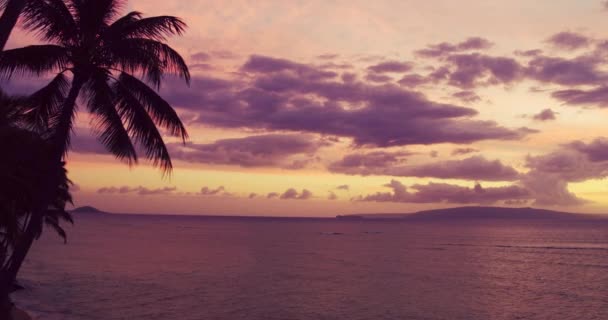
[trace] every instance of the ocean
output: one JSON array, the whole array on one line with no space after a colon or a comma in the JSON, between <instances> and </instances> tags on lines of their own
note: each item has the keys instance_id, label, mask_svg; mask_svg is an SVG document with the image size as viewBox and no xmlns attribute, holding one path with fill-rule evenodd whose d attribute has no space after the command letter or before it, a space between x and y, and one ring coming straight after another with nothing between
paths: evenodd
<instances>
[{"instance_id":1,"label":"ocean","mask_svg":"<svg viewBox=\"0 0 608 320\"><path fill-rule=\"evenodd\" d=\"M406 222L394 221L366 221L327 219L268 219L78 214L75 226L68 228L69 237L67 245L49 230L35 244L21 272L19 281L26 289L14 294L14 301L38 319L86 320L95 319L178 319L182 320L221 319L278 319L461 319L465 320L484 319L608 319L608 220L556 221L507 220Z\"/></svg>"}]
</instances>

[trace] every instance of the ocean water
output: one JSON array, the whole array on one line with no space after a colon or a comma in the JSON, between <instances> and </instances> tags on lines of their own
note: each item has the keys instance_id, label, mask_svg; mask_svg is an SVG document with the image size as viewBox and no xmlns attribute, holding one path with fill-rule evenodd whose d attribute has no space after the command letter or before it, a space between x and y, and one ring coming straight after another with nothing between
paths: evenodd
<instances>
[{"instance_id":1,"label":"ocean water","mask_svg":"<svg viewBox=\"0 0 608 320\"><path fill-rule=\"evenodd\" d=\"M36 243L20 275L21 282L27 289L14 295L16 302L34 315L35 319L148 319L231 319L353 319L608 319L608 223L604 221L561 222L492 220L476 222L441 222L345 221L329 219L254 219L82 214L77 216L75 228L69 228L69 241L66 245L50 232Z\"/></svg>"}]
</instances>

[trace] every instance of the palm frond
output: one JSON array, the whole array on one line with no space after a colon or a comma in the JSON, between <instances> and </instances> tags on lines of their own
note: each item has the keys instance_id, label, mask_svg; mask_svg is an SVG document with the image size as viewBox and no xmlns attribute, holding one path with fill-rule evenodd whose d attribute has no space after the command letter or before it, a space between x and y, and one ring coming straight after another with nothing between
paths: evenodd
<instances>
[{"instance_id":1,"label":"palm frond","mask_svg":"<svg viewBox=\"0 0 608 320\"><path fill-rule=\"evenodd\" d=\"M44 40L69 44L77 40L78 36L78 28L70 10L69 4L62 0L28 0L23 13L23 25L25 29L33 31Z\"/></svg>"},{"instance_id":2,"label":"palm frond","mask_svg":"<svg viewBox=\"0 0 608 320\"><path fill-rule=\"evenodd\" d=\"M157 16L153 17L145 18L133 21L122 28L121 36L128 38L143 38L161 41L165 41L169 35L182 35L187 26L185 22L177 17L169 16Z\"/></svg>"},{"instance_id":3,"label":"palm frond","mask_svg":"<svg viewBox=\"0 0 608 320\"><path fill-rule=\"evenodd\" d=\"M97 134L100 141L106 148L111 153L118 158L126 162L130 165L137 163L137 155L128 133L124 126L120 116L115 108L115 93L108 83L110 74L103 70L97 70L83 89L84 95L86 97L88 109L94 115L94 130Z\"/></svg>"},{"instance_id":4,"label":"palm frond","mask_svg":"<svg viewBox=\"0 0 608 320\"><path fill-rule=\"evenodd\" d=\"M118 79L118 85L120 85L123 90L128 91L141 103L157 125L168 130L170 134L181 138L184 143L188 136L187 130L170 104L166 101L155 91L143 82L136 78L126 73L121 73Z\"/></svg>"},{"instance_id":5,"label":"palm frond","mask_svg":"<svg viewBox=\"0 0 608 320\"><path fill-rule=\"evenodd\" d=\"M93 37L101 30L106 28L112 20L126 4L127 0L70 0L72 5L76 22L79 26L81 32L87 37Z\"/></svg>"},{"instance_id":6,"label":"palm frond","mask_svg":"<svg viewBox=\"0 0 608 320\"><path fill-rule=\"evenodd\" d=\"M51 118L56 116L63 104L69 86L69 82L64 74L60 73L50 82L44 87L40 89L28 97L25 102L28 109L26 115L27 122L30 128L38 132L43 133L51 128Z\"/></svg>"},{"instance_id":7,"label":"palm frond","mask_svg":"<svg viewBox=\"0 0 608 320\"><path fill-rule=\"evenodd\" d=\"M68 50L63 47L55 45L33 45L15 49L6 50L0 53L0 77L9 78L15 73L22 75L29 74L40 75L44 73L64 69L69 60Z\"/></svg>"},{"instance_id":8,"label":"palm frond","mask_svg":"<svg viewBox=\"0 0 608 320\"><path fill-rule=\"evenodd\" d=\"M132 11L113 22L110 26L101 33L100 37L103 42L111 42L115 39L125 38L122 35L125 28L129 25L141 19L142 17L142 13L137 11Z\"/></svg>"},{"instance_id":9,"label":"palm frond","mask_svg":"<svg viewBox=\"0 0 608 320\"><path fill-rule=\"evenodd\" d=\"M64 241L64 243L67 243L67 234L64 229L60 226L60 223L56 216L52 215L49 215L50 212L56 211L58 210L48 210L46 216L45 214L44 220L45 224L51 227ZM41 231L37 236L38 239L41 235Z\"/></svg>"},{"instance_id":10,"label":"palm frond","mask_svg":"<svg viewBox=\"0 0 608 320\"><path fill-rule=\"evenodd\" d=\"M139 72L143 73L145 79L151 82L156 88L160 88L160 83L164 74L175 74L181 77L189 84L190 78L190 74L186 63L179 53L166 44L152 39L136 38L127 38L113 43L112 46L107 48L111 54L113 63L124 71L132 74Z\"/></svg>"},{"instance_id":11,"label":"palm frond","mask_svg":"<svg viewBox=\"0 0 608 320\"><path fill-rule=\"evenodd\" d=\"M170 173L172 169L172 162L169 153L160 133L151 117L147 113L145 107L140 103L138 99L122 86L115 83L114 86L117 100L116 107L121 117L126 124L127 130L130 134L138 143L145 150L147 158L151 160L154 166L158 166L166 174Z\"/></svg>"},{"instance_id":12,"label":"palm frond","mask_svg":"<svg viewBox=\"0 0 608 320\"><path fill-rule=\"evenodd\" d=\"M25 115L24 98L19 96L10 96L0 89L0 126L19 126L25 119Z\"/></svg>"}]
</instances>

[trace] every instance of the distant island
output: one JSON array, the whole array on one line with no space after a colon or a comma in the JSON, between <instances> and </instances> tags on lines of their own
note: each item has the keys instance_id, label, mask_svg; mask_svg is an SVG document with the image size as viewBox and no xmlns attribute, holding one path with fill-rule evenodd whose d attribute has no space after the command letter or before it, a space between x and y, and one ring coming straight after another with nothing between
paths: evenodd
<instances>
[{"instance_id":1,"label":"distant island","mask_svg":"<svg viewBox=\"0 0 608 320\"><path fill-rule=\"evenodd\" d=\"M608 218L606 215L597 215L573 213L564 212L533 208L529 207L521 208L493 207L471 206L466 207L459 207L420 211L413 213L375 214L340 215L335 218L349 220L372 219L396 219L421 221L442 220L470 220L493 219L548 219L555 220L557 219L564 220L598 218Z\"/></svg>"},{"instance_id":2,"label":"distant island","mask_svg":"<svg viewBox=\"0 0 608 320\"><path fill-rule=\"evenodd\" d=\"M84 206L76 208L70 211L73 213L90 213L102 214L106 214L110 213L108 212L103 211L91 206Z\"/></svg>"}]
</instances>

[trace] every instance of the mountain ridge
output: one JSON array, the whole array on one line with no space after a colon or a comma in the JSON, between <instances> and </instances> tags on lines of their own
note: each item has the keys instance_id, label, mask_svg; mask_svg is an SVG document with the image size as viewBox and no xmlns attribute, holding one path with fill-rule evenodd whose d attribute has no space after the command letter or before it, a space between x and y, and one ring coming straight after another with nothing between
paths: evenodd
<instances>
[{"instance_id":1,"label":"mountain ridge","mask_svg":"<svg viewBox=\"0 0 608 320\"><path fill-rule=\"evenodd\" d=\"M464 206L462 207L457 207L418 211L413 213L373 214L362 214L346 215L336 216L340 219L391 219L414 220L467 220L490 219L563 219L606 219L608 216L604 215L595 215L558 211L528 207L511 208L507 207L479 206Z\"/></svg>"}]
</instances>

